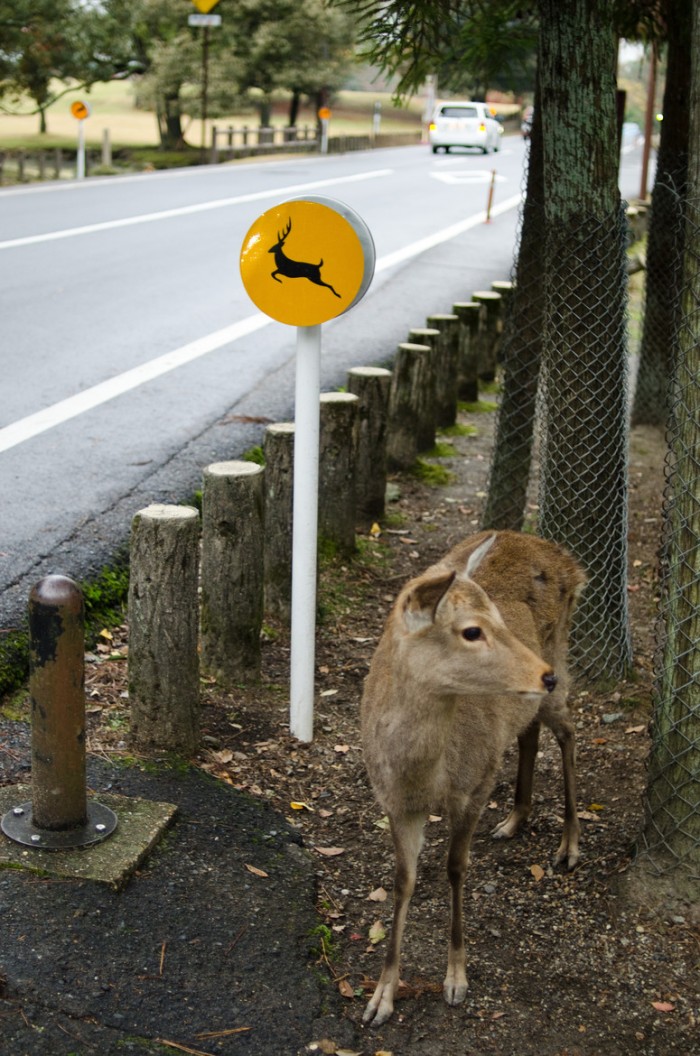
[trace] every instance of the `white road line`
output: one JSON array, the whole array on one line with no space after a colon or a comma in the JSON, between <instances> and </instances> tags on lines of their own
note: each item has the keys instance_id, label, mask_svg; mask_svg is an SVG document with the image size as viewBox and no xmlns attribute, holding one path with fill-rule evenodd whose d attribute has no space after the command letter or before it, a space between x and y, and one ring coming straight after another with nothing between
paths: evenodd
<instances>
[{"instance_id":1,"label":"white road line","mask_svg":"<svg viewBox=\"0 0 700 1056\"><path fill-rule=\"evenodd\" d=\"M162 375L268 326L273 320L259 312L236 323L213 332L183 346L83 391L0 429L0 454L44 432ZM398 264L403 263L485 222L485 212L479 213L378 259L374 273L380 273ZM492 210L492 216L498 216L518 206L522 197L518 194L501 203Z\"/></svg>"},{"instance_id":2,"label":"white road line","mask_svg":"<svg viewBox=\"0 0 700 1056\"><path fill-rule=\"evenodd\" d=\"M387 176L393 173L393 169L382 169L348 176L331 178L262 191L165 210L50 232L8 240L0 242L0 250L9 249L89 234L102 231L164 220L179 216L198 213L264 199L301 193L306 191Z\"/></svg>"}]
</instances>

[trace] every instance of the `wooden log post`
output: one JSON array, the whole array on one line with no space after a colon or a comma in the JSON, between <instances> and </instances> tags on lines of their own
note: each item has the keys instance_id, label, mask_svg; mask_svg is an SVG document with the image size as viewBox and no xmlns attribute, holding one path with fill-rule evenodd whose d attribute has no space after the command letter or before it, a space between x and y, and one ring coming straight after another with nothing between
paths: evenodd
<instances>
[{"instance_id":1,"label":"wooden log post","mask_svg":"<svg viewBox=\"0 0 700 1056\"><path fill-rule=\"evenodd\" d=\"M501 294L491 291L475 291L472 296L474 301L481 305L478 338L478 375L480 379L487 381L494 381L496 374L496 364L502 329L501 316Z\"/></svg>"},{"instance_id":2,"label":"wooden log post","mask_svg":"<svg viewBox=\"0 0 700 1056\"><path fill-rule=\"evenodd\" d=\"M453 311L457 316L459 321L458 388L458 396L461 401L474 402L478 401L478 335L481 307L477 302L459 302L453 305Z\"/></svg>"},{"instance_id":3,"label":"wooden log post","mask_svg":"<svg viewBox=\"0 0 700 1056\"><path fill-rule=\"evenodd\" d=\"M438 330L440 334L437 347L435 410L436 423L437 427L447 427L455 424L457 411L457 379L459 351L459 320L455 314L433 314L426 319L427 326Z\"/></svg>"},{"instance_id":4,"label":"wooden log post","mask_svg":"<svg viewBox=\"0 0 700 1056\"><path fill-rule=\"evenodd\" d=\"M499 334L496 351L496 362L499 366L502 361L502 356L503 334L509 318L512 306L512 300L515 288L515 283L511 281L501 280L497 280L491 283L491 289L501 296L500 309L500 319Z\"/></svg>"},{"instance_id":5,"label":"wooden log post","mask_svg":"<svg viewBox=\"0 0 700 1056\"><path fill-rule=\"evenodd\" d=\"M425 394L425 416L419 421L418 450L423 451L431 449L435 445L436 434L438 375L440 367L439 358L439 351L440 331L435 328L413 328L408 334L408 343L427 346L430 350L429 363L430 376L427 380L428 390Z\"/></svg>"},{"instance_id":6,"label":"wooden log post","mask_svg":"<svg viewBox=\"0 0 700 1056\"><path fill-rule=\"evenodd\" d=\"M130 551L128 688L131 711L131 740L138 749L165 751L188 755L198 748L200 709L198 642L198 586L200 521L197 510L187 506L154 504L137 512L132 523Z\"/></svg>"},{"instance_id":7,"label":"wooden log post","mask_svg":"<svg viewBox=\"0 0 700 1056\"><path fill-rule=\"evenodd\" d=\"M274 423L266 429L263 442L265 467L264 603L266 612L288 625L291 619L293 497L294 443L295 428L294 423Z\"/></svg>"},{"instance_id":8,"label":"wooden log post","mask_svg":"<svg viewBox=\"0 0 700 1056\"><path fill-rule=\"evenodd\" d=\"M319 498L318 521L319 545L328 544L343 554L349 555L355 552L356 477L356 458L359 429L359 398L351 393L331 392L320 395L319 478Z\"/></svg>"},{"instance_id":9,"label":"wooden log post","mask_svg":"<svg viewBox=\"0 0 700 1056\"><path fill-rule=\"evenodd\" d=\"M408 343L398 345L390 387L387 445L387 460L390 467L398 469L408 469L414 464L419 450L426 450L433 446L435 441L435 381L430 346Z\"/></svg>"},{"instance_id":10,"label":"wooden log post","mask_svg":"<svg viewBox=\"0 0 700 1056\"><path fill-rule=\"evenodd\" d=\"M356 367L348 370L348 391L358 397L358 438L356 458L356 507L360 516L373 519L383 516L385 505L386 479L386 448L389 395L391 380L391 371L378 367Z\"/></svg>"},{"instance_id":11,"label":"wooden log post","mask_svg":"<svg viewBox=\"0 0 700 1056\"><path fill-rule=\"evenodd\" d=\"M260 638L263 616L264 469L259 464L245 461L213 463L205 468L203 475L202 519L201 656L203 669L223 684L230 686L242 681L257 680L260 674Z\"/></svg>"}]
</instances>

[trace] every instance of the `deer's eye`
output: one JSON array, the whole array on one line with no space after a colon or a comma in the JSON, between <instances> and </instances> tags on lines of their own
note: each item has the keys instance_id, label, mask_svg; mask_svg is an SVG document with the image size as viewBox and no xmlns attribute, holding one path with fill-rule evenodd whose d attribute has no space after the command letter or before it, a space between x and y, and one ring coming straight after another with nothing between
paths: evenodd
<instances>
[{"instance_id":1,"label":"deer's eye","mask_svg":"<svg viewBox=\"0 0 700 1056\"><path fill-rule=\"evenodd\" d=\"M482 635L481 629L477 626L471 626L466 628L462 631L462 635L465 640L472 642L479 640Z\"/></svg>"}]
</instances>

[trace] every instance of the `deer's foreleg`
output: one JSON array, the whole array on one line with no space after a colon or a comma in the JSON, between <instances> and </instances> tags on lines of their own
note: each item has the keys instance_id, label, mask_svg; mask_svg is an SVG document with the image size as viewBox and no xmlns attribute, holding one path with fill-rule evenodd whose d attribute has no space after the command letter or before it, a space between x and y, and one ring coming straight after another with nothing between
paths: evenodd
<instances>
[{"instance_id":1,"label":"deer's foreleg","mask_svg":"<svg viewBox=\"0 0 700 1056\"><path fill-rule=\"evenodd\" d=\"M364 1012L363 1022L379 1026L387 1021L393 1011L395 994L398 988L401 944L409 905L415 886L418 856L423 842L423 830L426 818L423 814L391 818L391 827L396 856L394 884L394 907L392 927L382 972L375 991Z\"/></svg>"},{"instance_id":2,"label":"deer's foreleg","mask_svg":"<svg viewBox=\"0 0 700 1056\"><path fill-rule=\"evenodd\" d=\"M466 960L463 925L463 891L469 860L469 855L472 837L480 812L472 803L464 813L451 819L452 831L448 854L447 870L450 887L450 931L447 970L443 986L444 1001L453 1006L461 1003L465 1000L467 991Z\"/></svg>"}]
</instances>

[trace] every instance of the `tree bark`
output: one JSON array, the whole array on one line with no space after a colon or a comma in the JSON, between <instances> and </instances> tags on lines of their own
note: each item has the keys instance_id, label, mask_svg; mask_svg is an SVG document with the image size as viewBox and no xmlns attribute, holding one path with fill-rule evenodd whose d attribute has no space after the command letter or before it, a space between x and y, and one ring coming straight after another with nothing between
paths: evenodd
<instances>
[{"instance_id":1,"label":"tree bark","mask_svg":"<svg viewBox=\"0 0 700 1056\"><path fill-rule=\"evenodd\" d=\"M690 33L692 0L678 0L669 7L667 65L663 111L648 236L645 308L639 368L635 392L632 420L634 424L665 425L668 413L669 382L674 368L681 308L679 294L681 288L685 230L684 211L687 190L691 62Z\"/></svg>"},{"instance_id":2,"label":"tree bark","mask_svg":"<svg viewBox=\"0 0 700 1056\"><path fill-rule=\"evenodd\" d=\"M662 591L663 647L661 667L658 672L646 806L645 842L655 868L671 872L678 893L696 903L700 897L700 687L698 679L700 668L700 510L698 504L698 452L700 448L700 323L698 313L700 302L700 256L698 252L700 218L700 5L695 3L691 22L693 65L687 207L682 312L669 430L670 439L667 473L664 562L666 573Z\"/></svg>"},{"instance_id":3,"label":"tree bark","mask_svg":"<svg viewBox=\"0 0 700 1056\"><path fill-rule=\"evenodd\" d=\"M473 301L481 305L478 335L477 372L480 379L486 381L494 381L496 374L496 368L499 352L502 329L501 314L501 295L493 291L475 291L472 295Z\"/></svg>"},{"instance_id":4,"label":"tree bark","mask_svg":"<svg viewBox=\"0 0 700 1056\"><path fill-rule=\"evenodd\" d=\"M542 535L566 546L582 561L590 580L575 614L572 632L572 656L581 670L593 677L624 676L632 663L627 604L627 429L625 220L619 197L615 89L616 39L613 32L613 0L541 0L542 23L540 69L544 135L546 237L545 242L546 300L541 392L542 460L539 527Z\"/></svg>"},{"instance_id":5,"label":"tree bark","mask_svg":"<svg viewBox=\"0 0 700 1056\"><path fill-rule=\"evenodd\" d=\"M519 251L517 257L515 285L504 332L502 355L504 373L488 495L483 522L483 528L520 530L523 524L530 476L536 403L541 356L544 319L544 180L542 124L538 76L536 88L525 201L523 207Z\"/></svg>"},{"instance_id":6,"label":"tree bark","mask_svg":"<svg viewBox=\"0 0 700 1056\"><path fill-rule=\"evenodd\" d=\"M258 464L242 461L214 463L203 471L201 651L203 669L229 687L239 682L258 679L260 672L260 638L263 616L264 471Z\"/></svg>"},{"instance_id":7,"label":"tree bark","mask_svg":"<svg viewBox=\"0 0 700 1056\"><path fill-rule=\"evenodd\" d=\"M132 523L130 555L129 616L129 697L131 709L131 740L137 748L190 755L199 745L198 583L199 561L199 515L192 507L154 504L136 514Z\"/></svg>"}]
</instances>

